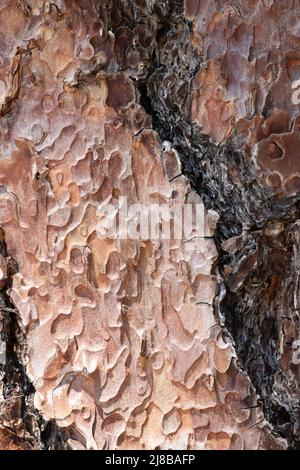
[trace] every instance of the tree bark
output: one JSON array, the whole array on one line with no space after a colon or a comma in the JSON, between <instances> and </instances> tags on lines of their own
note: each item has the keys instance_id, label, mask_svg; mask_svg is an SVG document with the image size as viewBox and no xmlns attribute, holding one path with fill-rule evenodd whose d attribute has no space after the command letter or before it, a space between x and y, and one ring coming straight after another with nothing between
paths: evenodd
<instances>
[{"instance_id":1,"label":"tree bark","mask_svg":"<svg viewBox=\"0 0 300 470\"><path fill-rule=\"evenodd\" d=\"M299 367L296 356L299 333L299 295L300 193L298 81L300 77L299 30L300 1L252 0L216 1L88 0L23 1L6 0L0 1L0 335L0 449L282 449L299 447ZM204 206L201 234L172 237L141 236L144 228L137 207L163 207L166 212ZM125 196L128 208L123 223L138 235L103 236L104 224L125 209Z\"/></svg>"}]
</instances>

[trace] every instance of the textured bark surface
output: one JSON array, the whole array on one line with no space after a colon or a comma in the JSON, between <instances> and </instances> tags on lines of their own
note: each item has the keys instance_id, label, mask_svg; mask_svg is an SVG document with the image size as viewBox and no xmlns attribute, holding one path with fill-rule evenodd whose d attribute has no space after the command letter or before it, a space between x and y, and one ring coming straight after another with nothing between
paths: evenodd
<instances>
[{"instance_id":1,"label":"textured bark surface","mask_svg":"<svg viewBox=\"0 0 300 470\"><path fill-rule=\"evenodd\" d=\"M300 56L297 51L300 33L300 4L296 1L218 1L85 0L56 2L0 0L0 8L0 252L0 336L6 344L6 363L1 366L0 409L0 447L18 449L70 448L75 449L282 449L299 446L299 366L292 363L292 343L299 336L299 190L298 105L293 104L293 82L300 78ZM172 208L203 201L205 205L205 236L191 240L143 240L101 239L96 231L100 212L107 202L116 206L124 194L130 203L165 204Z\"/></svg>"}]
</instances>

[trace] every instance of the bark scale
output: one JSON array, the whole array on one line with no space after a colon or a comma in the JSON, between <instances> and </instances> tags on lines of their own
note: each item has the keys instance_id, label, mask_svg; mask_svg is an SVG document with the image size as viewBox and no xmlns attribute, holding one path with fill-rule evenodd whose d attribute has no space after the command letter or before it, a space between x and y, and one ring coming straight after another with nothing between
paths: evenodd
<instances>
[{"instance_id":1,"label":"bark scale","mask_svg":"<svg viewBox=\"0 0 300 470\"><path fill-rule=\"evenodd\" d=\"M299 185L297 75L300 71L298 1L215 1L89 0L44 2L3 0L0 4L0 211L1 337L6 346L6 361L1 365L0 444L1 448L148 449L280 449L299 445L299 366L293 362L293 345L299 334ZM108 202L116 208L124 195L128 203L183 208L185 204L205 204L204 236L179 240L108 238L99 237L99 217ZM137 226L136 215L130 215L127 222Z\"/></svg>"}]
</instances>

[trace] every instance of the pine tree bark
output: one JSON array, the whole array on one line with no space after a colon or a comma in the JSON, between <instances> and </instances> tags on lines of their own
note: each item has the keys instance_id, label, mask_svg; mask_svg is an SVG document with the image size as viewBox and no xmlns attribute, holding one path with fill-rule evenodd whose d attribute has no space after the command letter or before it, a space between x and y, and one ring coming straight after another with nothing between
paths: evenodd
<instances>
[{"instance_id":1,"label":"pine tree bark","mask_svg":"<svg viewBox=\"0 0 300 470\"><path fill-rule=\"evenodd\" d=\"M299 446L299 369L294 352L299 333L299 243L300 187L298 82L300 78L299 31L300 1L252 0L217 1L129 0L0 1L0 330L1 334L0 397L0 449L282 449ZM204 235L180 240L99 237L99 223L108 202L116 209L125 195L128 203L183 208L185 204L204 205ZM127 224L136 224L136 215L128 215Z\"/></svg>"}]
</instances>

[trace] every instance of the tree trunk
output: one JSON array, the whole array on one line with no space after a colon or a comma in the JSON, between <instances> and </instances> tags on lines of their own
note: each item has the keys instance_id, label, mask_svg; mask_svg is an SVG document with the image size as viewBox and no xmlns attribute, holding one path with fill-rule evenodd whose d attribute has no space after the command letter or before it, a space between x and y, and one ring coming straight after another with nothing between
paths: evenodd
<instances>
[{"instance_id":1,"label":"tree trunk","mask_svg":"<svg viewBox=\"0 0 300 470\"><path fill-rule=\"evenodd\" d=\"M214 1L137 0L54 0L0 1L0 334L0 449L277 449L300 446L298 345L300 300L299 289L300 202L299 125L298 90L300 86L299 1L253 0ZM149 222L152 213L157 217L153 231Z\"/></svg>"}]
</instances>

